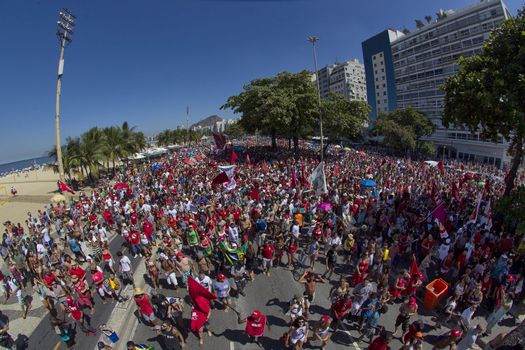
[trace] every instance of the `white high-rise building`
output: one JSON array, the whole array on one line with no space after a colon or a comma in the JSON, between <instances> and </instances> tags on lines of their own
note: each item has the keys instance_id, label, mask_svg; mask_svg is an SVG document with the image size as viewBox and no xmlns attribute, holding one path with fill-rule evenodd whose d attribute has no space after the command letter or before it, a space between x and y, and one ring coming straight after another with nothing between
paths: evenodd
<instances>
[{"instance_id":1,"label":"white high-rise building","mask_svg":"<svg viewBox=\"0 0 525 350\"><path fill-rule=\"evenodd\" d=\"M367 97L365 75L364 65L359 62L357 58L343 63L328 65L322 68L318 71L321 96L323 98L327 98L330 91L331 92L338 93L344 96L349 100L366 101Z\"/></svg>"},{"instance_id":2,"label":"white high-rise building","mask_svg":"<svg viewBox=\"0 0 525 350\"><path fill-rule=\"evenodd\" d=\"M457 62L460 57L467 57L481 53L483 45L492 31L511 15L501 0L482 0L472 6L456 11L440 11L435 19L413 31L399 36L388 43L391 50L384 58L388 60L380 65L385 67L385 74L395 77L395 101L385 99L385 103L399 109L411 107L424 113L436 126L436 132L429 138L436 145L439 156L463 160L489 163L500 167L509 160L506 151L509 144L502 139L497 143L481 141L479 134L473 134L466 130L448 129L443 127L442 120L445 94L441 87L446 79L457 72L459 68ZM363 51L366 61L375 62L382 57L367 57L376 53ZM383 85L379 84L376 94L388 95L381 89Z\"/></svg>"}]
</instances>

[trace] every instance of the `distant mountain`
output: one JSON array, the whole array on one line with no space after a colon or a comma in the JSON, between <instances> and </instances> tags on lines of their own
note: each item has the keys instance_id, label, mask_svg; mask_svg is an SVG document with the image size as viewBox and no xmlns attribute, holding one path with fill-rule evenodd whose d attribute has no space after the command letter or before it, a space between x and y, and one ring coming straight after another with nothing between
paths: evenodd
<instances>
[{"instance_id":1,"label":"distant mountain","mask_svg":"<svg viewBox=\"0 0 525 350\"><path fill-rule=\"evenodd\" d=\"M224 119L216 115L212 115L190 126L192 127L189 128L199 128L197 127L206 128L213 128L217 122L221 122Z\"/></svg>"}]
</instances>

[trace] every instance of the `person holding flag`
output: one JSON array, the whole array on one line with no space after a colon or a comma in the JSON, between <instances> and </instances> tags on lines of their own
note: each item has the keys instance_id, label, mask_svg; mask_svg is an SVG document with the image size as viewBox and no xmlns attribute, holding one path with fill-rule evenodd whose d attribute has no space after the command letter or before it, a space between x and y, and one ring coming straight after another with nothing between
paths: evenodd
<instances>
[{"instance_id":1,"label":"person holding flag","mask_svg":"<svg viewBox=\"0 0 525 350\"><path fill-rule=\"evenodd\" d=\"M191 320L190 327L192 332L197 333L199 339L199 343L201 346L204 344L203 331L206 331L211 338L212 333L206 326L209 320L211 309L210 304L211 300L217 299L216 295L212 293L198 283L197 281L190 277L188 280L188 293L193 306L191 314Z\"/></svg>"}]
</instances>

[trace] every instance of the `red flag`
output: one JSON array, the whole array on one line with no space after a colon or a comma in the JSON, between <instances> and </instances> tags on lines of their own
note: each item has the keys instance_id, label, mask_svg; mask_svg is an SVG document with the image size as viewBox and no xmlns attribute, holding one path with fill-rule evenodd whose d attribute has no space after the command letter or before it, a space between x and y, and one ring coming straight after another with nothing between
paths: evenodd
<instances>
[{"instance_id":1,"label":"red flag","mask_svg":"<svg viewBox=\"0 0 525 350\"><path fill-rule=\"evenodd\" d=\"M206 315L210 312L210 301L218 298L212 293L205 288L192 278L190 276L188 279L188 293L192 304L194 308Z\"/></svg>"},{"instance_id":2,"label":"red flag","mask_svg":"<svg viewBox=\"0 0 525 350\"><path fill-rule=\"evenodd\" d=\"M423 279L423 276L419 269L414 255L413 258L412 263L410 269L410 271L409 272L411 277L415 275L418 275L419 277L419 279Z\"/></svg>"},{"instance_id":3,"label":"red flag","mask_svg":"<svg viewBox=\"0 0 525 350\"><path fill-rule=\"evenodd\" d=\"M444 161L440 160L437 165L438 168L442 176L444 176L445 171L444 167L443 162Z\"/></svg>"},{"instance_id":4,"label":"red flag","mask_svg":"<svg viewBox=\"0 0 525 350\"><path fill-rule=\"evenodd\" d=\"M256 201L260 200L259 199L259 192L257 188L254 188L249 194L250 198Z\"/></svg>"},{"instance_id":5,"label":"red flag","mask_svg":"<svg viewBox=\"0 0 525 350\"><path fill-rule=\"evenodd\" d=\"M234 164L235 160L238 158L235 152L232 150L230 162L230 164Z\"/></svg>"},{"instance_id":6,"label":"red flag","mask_svg":"<svg viewBox=\"0 0 525 350\"><path fill-rule=\"evenodd\" d=\"M206 314L195 308L192 308L190 328L192 332L198 333L204 325L206 322L208 318L208 314Z\"/></svg>"},{"instance_id":7,"label":"red flag","mask_svg":"<svg viewBox=\"0 0 525 350\"><path fill-rule=\"evenodd\" d=\"M339 174L339 169L340 171L339 164L336 164L334 171L334 175L336 178Z\"/></svg>"},{"instance_id":8,"label":"red flag","mask_svg":"<svg viewBox=\"0 0 525 350\"><path fill-rule=\"evenodd\" d=\"M444 201L440 201L436 207L431 213L431 214L433 218L438 220L439 222L440 223L444 225L445 223L446 214L445 207L445 203Z\"/></svg>"},{"instance_id":9,"label":"red flag","mask_svg":"<svg viewBox=\"0 0 525 350\"><path fill-rule=\"evenodd\" d=\"M60 180L58 180L58 184L61 191L64 192L68 192L72 194L75 194L75 192L63 182Z\"/></svg>"},{"instance_id":10,"label":"red flag","mask_svg":"<svg viewBox=\"0 0 525 350\"><path fill-rule=\"evenodd\" d=\"M184 163L188 165L193 166L194 164L192 160L190 159L184 159L183 162Z\"/></svg>"},{"instance_id":11,"label":"red flag","mask_svg":"<svg viewBox=\"0 0 525 350\"><path fill-rule=\"evenodd\" d=\"M222 172L216 176L212 181L212 186L215 186L224 183L229 182L230 180L225 172Z\"/></svg>"},{"instance_id":12,"label":"red flag","mask_svg":"<svg viewBox=\"0 0 525 350\"><path fill-rule=\"evenodd\" d=\"M214 132L213 134L214 140L218 149L223 149L226 144L226 139L224 135L220 133L216 133Z\"/></svg>"},{"instance_id":13,"label":"red flag","mask_svg":"<svg viewBox=\"0 0 525 350\"><path fill-rule=\"evenodd\" d=\"M195 160L200 161L202 161L205 157L204 155L200 154L196 156L195 159Z\"/></svg>"},{"instance_id":14,"label":"red flag","mask_svg":"<svg viewBox=\"0 0 525 350\"><path fill-rule=\"evenodd\" d=\"M251 161L249 155L250 154L246 154L246 161L247 165L251 165Z\"/></svg>"}]
</instances>

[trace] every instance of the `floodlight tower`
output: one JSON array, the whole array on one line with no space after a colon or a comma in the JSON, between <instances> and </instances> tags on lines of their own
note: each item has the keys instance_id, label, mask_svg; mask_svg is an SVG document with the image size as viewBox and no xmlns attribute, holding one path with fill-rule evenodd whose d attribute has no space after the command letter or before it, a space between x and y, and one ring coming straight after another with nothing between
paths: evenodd
<instances>
[{"instance_id":1,"label":"floodlight tower","mask_svg":"<svg viewBox=\"0 0 525 350\"><path fill-rule=\"evenodd\" d=\"M64 55L65 47L71 43L71 38L73 34L73 30L75 23L76 16L67 8L63 8L59 15L59 19L57 22L57 30L56 34L60 43L60 53L58 66L58 70L56 94L56 112L55 117L56 139L56 153L60 180L64 182L64 171L61 148L60 141L60 106L61 82L64 66Z\"/></svg>"}]
</instances>

